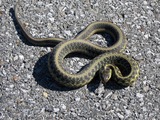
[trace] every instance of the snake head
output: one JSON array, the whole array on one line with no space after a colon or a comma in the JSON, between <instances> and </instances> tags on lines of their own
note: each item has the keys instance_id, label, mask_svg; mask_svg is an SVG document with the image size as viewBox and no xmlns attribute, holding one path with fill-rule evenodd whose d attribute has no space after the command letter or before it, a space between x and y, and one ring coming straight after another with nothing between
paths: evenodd
<instances>
[{"instance_id":1,"label":"snake head","mask_svg":"<svg viewBox=\"0 0 160 120\"><path fill-rule=\"evenodd\" d=\"M101 80L103 84L105 84L111 79L112 73L112 65L110 64L108 64L106 65L100 69L99 74Z\"/></svg>"}]
</instances>

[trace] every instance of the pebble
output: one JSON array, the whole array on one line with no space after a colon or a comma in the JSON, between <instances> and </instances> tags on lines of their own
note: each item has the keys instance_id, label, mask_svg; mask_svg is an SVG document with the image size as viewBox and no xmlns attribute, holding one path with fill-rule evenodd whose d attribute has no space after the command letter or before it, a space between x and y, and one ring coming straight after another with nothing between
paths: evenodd
<instances>
[{"instance_id":1,"label":"pebble","mask_svg":"<svg viewBox=\"0 0 160 120\"><path fill-rule=\"evenodd\" d=\"M142 108L144 113L145 112L147 111L147 108L145 107Z\"/></svg>"},{"instance_id":2,"label":"pebble","mask_svg":"<svg viewBox=\"0 0 160 120\"><path fill-rule=\"evenodd\" d=\"M156 65L157 64L159 64L160 66L160 58L155 58Z\"/></svg>"},{"instance_id":3,"label":"pebble","mask_svg":"<svg viewBox=\"0 0 160 120\"><path fill-rule=\"evenodd\" d=\"M20 67L22 70L25 66L25 64L23 62Z\"/></svg>"},{"instance_id":4,"label":"pebble","mask_svg":"<svg viewBox=\"0 0 160 120\"><path fill-rule=\"evenodd\" d=\"M13 84L8 87L13 88L14 88L14 85Z\"/></svg>"},{"instance_id":5,"label":"pebble","mask_svg":"<svg viewBox=\"0 0 160 120\"><path fill-rule=\"evenodd\" d=\"M19 89L24 93L28 93L31 90L29 88L28 89L24 87L24 88ZM29 87L29 86L28 86Z\"/></svg>"},{"instance_id":6,"label":"pebble","mask_svg":"<svg viewBox=\"0 0 160 120\"><path fill-rule=\"evenodd\" d=\"M54 112L59 112L60 109L58 108L54 108Z\"/></svg>"},{"instance_id":7,"label":"pebble","mask_svg":"<svg viewBox=\"0 0 160 120\"><path fill-rule=\"evenodd\" d=\"M84 66L84 63L80 62L78 62L79 67L80 66Z\"/></svg>"},{"instance_id":8,"label":"pebble","mask_svg":"<svg viewBox=\"0 0 160 120\"><path fill-rule=\"evenodd\" d=\"M140 60L140 75L139 79L134 87L129 87L122 89L107 86L98 88L97 83L93 83L94 87L90 86L92 83L76 90L67 90L60 86L59 86L49 78L52 76L46 75L47 62L43 60L45 55L49 53L49 47L39 47L26 44L18 25L14 23L15 19L11 8L16 4L12 1L3 2L0 0L0 49L1 52L0 59L5 62L0 67L0 119L4 120L13 119L55 119L59 120L64 119L68 120L73 119L86 119L90 120L95 119L106 119L110 120L115 119L124 119L131 120L135 119L139 120L155 119L159 119L159 94L160 86L158 76L159 78L159 71L158 66L160 62L159 57L160 42L159 37L160 30L159 25L159 12L160 12L157 0L147 1L149 0L120 1L108 0L110 1L103 0L99 1L93 0L79 1L81 0L58 0L52 1L32 0L20 2L19 14L18 14L22 23L26 24L26 29L35 37L52 37L57 36L62 38L71 39L91 22L96 21L111 21L118 25L124 32L127 38L127 47L124 53L127 53L137 60ZM87 63L85 59L77 59L73 58L68 60L67 64L64 66L68 72L69 71L77 72L81 67ZM99 37L94 37L97 44L104 45L104 40ZM41 73L37 74L37 68ZM21 101L17 103L18 99Z\"/></svg>"},{"instance_id":9,"label":"pebble","mask_svg":"<svg viewBox=\"0 0 160 120\"><path fill-rule=\"evenodd\" d=\"M17 55L13 57L13 61L14 61L18 60L18 56Z\"/></svg>"},{"instance_id":10,"label":"pebble","mask_svg":"<svg viewBox=\"0 0 160 120\"><path fill-rule=\"evenodd\" d=\"M149 37L149 34L145 34L144 37L146 39L150 38Z\"/></svg>"},{"instance_id":11,"label":"pebble","mask_svg":"<svg viewBox=\"0 0 160 120\"><path fill-rule=\"evenodd\" d=\"M0 69L4 63L0 58Z\"/></svg>"},{"instance_id":12,"label":"pebble","mask_svg":"<svg viewBox=\"0 0 160 120\"><path fill-rule=\"evenodd\" d=\"M100 103L96 102L95 105L97 108L100 106Z\"/></svg>"},{"instance_id":13,"label":"pebble","mask_svg":"<svg viewBox=\"0 0 160 120\"><path fill-rule=\"evenodd\" d=\"M110 93L109 93L105 96L105 100L106 99L113 94L112 93L111 91Z\"/></svg>"},{"instance_id":14,"label":"pebble","mask_svg":"<svg viewBox=\"0 0 160 120\"><path fill-rule=\"evenodd\" d=\"M114 94L110 97L114 100L117 100L118 99L118 95L116 94Z\"/></svg>"},{"instance_id":15,"label":"pebble","mask_svg":"<svg viewBox=\"0 0 160 120\"><path fill-rule=\"evenodd\" d=\"M148 4L147 1L143 1L143 4L146 5Z\"/></svg>"},{"instance_id":16,"label":"pebble","mask_svg":"<svg viewBox=\"0 0 160 120\"><path fill-rule=\"evenodd\" d=\"M104 85L103 84L99 85L99 86L96 90L95 92L100 98L102 94L105 90L104 89Z\"/></svg>"},{"instance_id":17,"label":"pebble","mask_svg":"<svg viewBox=\"0 0 160 120\"><path fill-rule=\"evenodd\" d=\"M141 98L145 97L144 96L143 94L138 93L137 92L136 97Z\"/></svg>"},{"instance_id":18,"label":"pebble","mask_svg":"<svg viewBox=\"0 0 160 120\"><path fill-rule=\"evenodd\" d=\"M36 3L40 6L44 4L44 2L39 1Z\"/></svg>"},{"instance_id":19,"label":"pebble","mask_svg":"<svg viewBox=\"0 0 160 120\"><path fill-rule=\"evenodd\" d=\"M149 86L144 86L143 88L144 92L148 92L149 90Z\"/></svg>"},{"instance_id":20,"label":"pebble","mask_svg":"<svg viewBox=\"0 0 160 120\"><path fill-rule=\"evenodd\" d=\"M64 33L68 35L66 36L72 36L72 35L71 31L69 31L65 30Z\"/></svg>"},{"instance_id":21,"label":"pebble","mask_svg":"<svg viewBox=\"0 0 160 120\"><path fill-rule=\"evenodd\" d=\"M74 116L72 117L75 117L76 119L77 115L75 112L70 113Z\"/></svg>"},{"instance_id":22,"label":"pebble","mask_svg":"<svg viewBox=\"0 0 160 120\"><path fill-rule=\"evenodd\" d=\"M154 2L151 2L151 5L152 7L156 5Z\"/></svg>"},{"instance_id":23,"label":"pebble","mask_svg":"<svg viewBox=\"0 0 160 120\"><path fill-rule=\"evenodd\" d=\"M19 54L19 59L23 61L24 60L24 56L21 54Z\"/></svg>"},{"instance_id":24,"label":"pebble","mask_svg":"<svg viewBox=\"0 0 160 120\"><path fill-rule=\"evenodd\" d=\"M157 84L157 87L160 91L160 84Z\"/></svg>"},{"instance_id":25,"label":"pebble","mask_svg":"<svg viewBox=\"0 0 160 120\"><path fill-rule=\"evenodd\" d=\"M20 79L20 77L18 75L14 75L12 79L15 81L21 80Z\"/></svg>"},{"instance_id":26,"label":"pebble","mask_svg":"<svg viewBox=\"0 0 160 120\"><path fill-rule=\"evenodd\" d=\"M124 116L122 114L118 113L117 112L117 116L122 120L124 119Z\"/></svg>"},{"instance_id":27,"label":"pebble","mask_svg":"<svg viewBox=\"0 0 160 120\"><path fill-rule=\"evenodd\" d=\"M7 74L5 70L3 68L2 73L5 77Z\"/></svg>"},{"instance_id":28,"label":"pebble","mask_svg":"<svg viewBox=\"0 0 160 120\"><path fill-rule=\"evenodd\" d=\"M30 56L30 58L34 58L35 57L32 53L28 56Z\"/></svg>"},{"instance_id":29,"label":"pebble","mask_svg":"<svg viewBox=\"0 0 160 120\"><path fill-rule=\"evenodd\" d=\"M43 92L43 95L46 99L48 97L48 93L47 92Z\"/></svg>"},{"instance_id":30,"label":"pebble","mask_svg":"<svg viewBox=\"0 0 160 120\"><path fill-rule=\"evenodd\" d=\"M53 106L48 106L45 108L45 112L53 112L54 110L53 111Z\"/></svg>"},{"instance_id":31,"label":"pebble","mask_svg":"<svg viewBox=\"0 0 160 120\"><path fill-rule=\"evenodd\" d=\"M40 113L44 114L45 112L45 108L44 107L42 108Z\"/></svg>"},{"instance_id":32,"label":"pebble","mask_svg":"<svg viewBox=\"0 0 160 120\"><path fill-rule=\"evenodd\" d=\"M2 119L4 117L2 112L0 112L0 119Z\"/></svg>"},{"instance_id":33,"label":"pebble","mask_svg":"<svg viewBox=\"0 0 160 120\"><path fill-rule=\"evenodd\" d=\"M47 36L52 37L53 37L55 36L51 33Z\"/></svg>"},{"instance_id":34,"label":"pebble","mask_svg":"<svg viewBox=\"0 0 160 120\"><path fill-rule=\"evenodd\" d=\"M140 106L143 106L144 104L144 100L143 99L144 95L139 93L137 93L136 96L137 97L139 98L139 101L141 101Z\"/></svg>"},{"instance_id":35,"label":"pebble","mask_svg":"<svg viewBox=\"0 0 160 120\"><path fill-rule=\"evenodd\" d=\"M48 19L51 20L49 21L53 23L55 20L53 17Z\"/></svg>"},{"instance_id":36,"label":"pebble","mask_svg":"<svg viewBox=\"0 0 160 120\"><path fill-rule=\"evenodd\" d=\"M32 75L28 74L27 73L27 78L30 79L32 78Z\"/></svg>"},{"instance_id":37,"label":"pebble","mask_svg":"<svg viewBox=\"0 0 160 120\"><path fill-rule=\"evenodd\" d=\"M77 102L81 100L79 99L81 98L77 97L75 99Z\"/></svg>"},{"instance_id":38,"label":"pebble","mask_svg":"<svg viewBox=\"0 0 160 120\"><path fill-rule=\"evenodd\" d=\"M47 17L52 17L53 14L50 12L47 14Z\"/></svg>"},{"instance_id":39,"label":"pebble","mask_svg":"<svg viewBox=\"0 0 160 120\"><path fill-rule=\"evenodd\" d=\"M133 113L129 110L125 109L125 112L127 116L129 116Z\"/></svg>"},{"instance_id":40,"label":"pebble","mask_svg":"<svg viewBox=\"0 0 160 120\"><path fill-rule=\"evenodd\" d=\"M62 109L66 110L66 105L62 104L61 107L62 105Z\"/></svg>"}]
</instances>

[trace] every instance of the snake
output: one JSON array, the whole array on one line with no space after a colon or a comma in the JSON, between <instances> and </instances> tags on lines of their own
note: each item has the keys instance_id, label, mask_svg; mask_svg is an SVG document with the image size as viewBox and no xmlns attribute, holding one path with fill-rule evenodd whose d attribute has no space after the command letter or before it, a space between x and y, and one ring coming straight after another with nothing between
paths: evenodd
<instances>
[{"instance_id":1,"label":"snake","mask_svg":"<svg viewBox=\"0 0 160 120\"><path fill-rule=\"evenodd\" d=\"M127 55L123 53L125 49L127 44L127 40L122 30L115 24L111 22L105 21L96 21L91 23L76 36L72 39L71 40L67 40L63 38L38 38L32 37L32 36L26 29L24 25L20 20L18 17L18 9L19 3L17 3L14 8L15 13L15 17L25 39L35 46L49 47L53 47L52 51L49 55L48 60L48 68L51 75L53 79L54 80L61 85L67 87L74 88L78 88L83 86L91 82L95 76L98 71L101 80L105 84L110 80L112 79L122 86L132 86L138 78L139 76L139 71L140 71L138 62L131 56ZM78 72L76 73L71 73L64 69L63 65L64 63L63 62L67 55L71 54L74 53L81 53L92 58L94 58ZM95 34L102 34L104 33L108 34L113 38L114 44L108 47L103 47L96 44L93 44L90 40L89 42L90 37L94 35Z\"/></svg>"}]
</instances>

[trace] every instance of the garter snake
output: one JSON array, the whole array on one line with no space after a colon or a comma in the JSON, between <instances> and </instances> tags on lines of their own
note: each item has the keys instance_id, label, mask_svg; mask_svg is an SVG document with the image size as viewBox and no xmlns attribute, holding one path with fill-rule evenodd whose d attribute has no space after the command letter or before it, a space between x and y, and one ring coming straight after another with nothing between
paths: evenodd
<instances>
[{"instance_id":1,"label":"garter snake","mask_svg":"<svg viewBox=\"0 0 160 120\"><path fill-rule=\"evenodd\" d=\"M15 16L18 24L21 29L22 32L26 39L31 43L36 46L45 46L54 47L51 53L50 54L48 61L48 65L49 71L53 78L55 80L59 83L64 86L71 87L75 88L83 86L90 82L94 77L97 71L101 74L100 77L105 83L112 78L113 79L118 83L125 86L129 86L133 84L137 79L139 75L139 67L137 62L131 57L122 53L124 50L126 46L127 41L121 29L116 25L110 22L94 22L89 25L79 34L73 39L71 40L66 40L62 38L33 38L28 31L26 31L24 26L20 20L19 19L17 14L18 10L18 2L15 7ZM75 74L72 74L66 71L63 67L63 61L66 56L71 53L76 53L74 52L79 52L89 56L93 57L93 60L87 65L82 70ZM90 42L89 39L92 35L104 33L104 32L112 36L115 42L112 46L108 47L101 47Z\"/></svg>"}]
</instances>

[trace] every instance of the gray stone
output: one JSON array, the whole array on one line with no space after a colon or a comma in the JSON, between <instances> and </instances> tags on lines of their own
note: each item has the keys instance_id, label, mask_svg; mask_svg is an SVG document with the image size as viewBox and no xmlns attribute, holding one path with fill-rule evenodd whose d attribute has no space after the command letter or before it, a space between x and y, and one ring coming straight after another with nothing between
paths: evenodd
<instances>
[{"instance_id":1,"label":"gray stone","mask_svg":"<svg viewBox=\"0 0 160 120\"><path fill-rule=\"evenodd\" d=\"M66 105L62 104L61 107L62 105L62 109L66 110Z\"/></svg>"},{"instance_id":2,"label":"gray stone","mask_svg":"<svg viewBox=\"0 0 160 120\"><path fill-rule=\"evenodd\" d=\"M122 114L118 113L117 112L118 117L122 120L124 119L124 116Z\"/></svg>"},{"instance_id":3,"label":"gray stone","mask_svg":"<svg viewBox=\"0 0 160 120\"><path fill-rule=\"evenodd\" d=\"M81 100L79 99L81 98L77 97L75 99L77 102Z\"/></svg>"},{"instance_id":4,"label":"gray stone","mask_svg":"<svg viewBox=\"0 0 160 120\"><path fill-rule=\"evenodd\" d=\"M24 61L22 60L24 60L24 56L22 54L18 54L20 55L18 56L20 60Z\"/></svg>"},{"instance_id":5,"label":"gray stone","mask_svg":"<svg viewBox=\"0 0 160 120\"><path fill-rule=\"evenodd\" d=\"M143 89L146 93L147 92L149 91L149 86L144 86Z\"/></svg>"},{"instance_id":6,"label":"gray stone","mask_svg":"<svg viewBox=\"0 0 160 120\"><path fill-rule=\"evenodd\" d=\"M139 98L143 98L145 96L143 94L137 93L136 92L136 96Z\"/></svg>"},{"instance_id":7,"label":"gray stone","mask_svg":"<svg viewBox=\"0 0 160 120\"><path fill-rule=\"evenodd\" d=\"M160 86L159 82L160 46L160 31L159 0L133 0L124 1L104 0L87 0L83 1L77 0L68 0L40 1L36 0L20 1L20 5L18 11L18 15L22 23L25 27L27 31L37 38L60 37L68 40L72 39L90 23L96 21L111 21L120 27L127 39L127 47L123 53L131 56L138 61L140 68L140 76L133 87L122 88L118 85L114 85L114 81L110 81L104 86L98 83L99 79L98 76L90 83L81 88L71 90L55 83L48 72L47 61L48 53L54 48L46 47L40 47L28 44L20 29L15 21L15 18L13 8L16 3L13 0L5 1L0 0L0 61L4 62L0 64L0 119L4 120L17 119L34 119L38 120L43 119L63 119L67 120L80 119L89 120L96 119L101 120L106 119L113 120L124 119L131 120L135 119L139 120L155 119L159 119L159 109L160 99L159 94ZM84 57L80 58L74 55L73 58L66 58L63 62L63 67L70 73L76 73L91 61ZM99 35L95 35L88 39L93 43L103 47L108 47L107 42L112 40L112 38L106 35L105 38ZM44 97L44 90L47 94Z\"/></svg>"},{"instance_id":8,"label":"gray stone","mask_svg":"<svg viewBox=\"0 0 160 120\"><path fill-rule=\"evenodd\" d=\"M55 111L53 112L59 112L59 110L61 109L57 108L52 109Z\"/></svg>"},{"instance_id":9,"label":"gray stone","mask_svg":"<svg viewBox=\"0 0 160 120\"><path fill-rule=\"evenodd\" d=\"M114 100L117 100L118 98L117 94L112 94L111 98Z\"/></svg>"}]
</instances>

